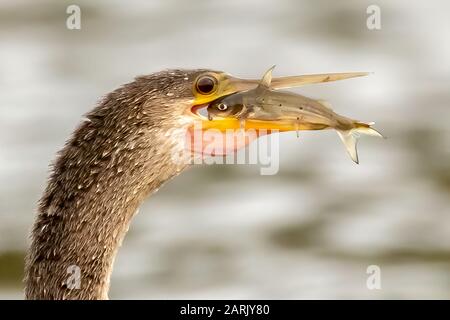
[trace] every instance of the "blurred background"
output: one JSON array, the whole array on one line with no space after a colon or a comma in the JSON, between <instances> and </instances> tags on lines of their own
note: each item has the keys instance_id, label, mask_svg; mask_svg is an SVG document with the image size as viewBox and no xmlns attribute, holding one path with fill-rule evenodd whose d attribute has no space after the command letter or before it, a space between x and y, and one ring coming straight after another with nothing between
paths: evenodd
<instances>
[{"instance_id":1,"label":"blurred background","mask_svg":"<svg viewBox=\"0 0 450 320\"><path fill-rule=\"evenodd\" d=\"M374 121L388 139L363 138L359 143L360 166L351 161L337 135L333 131L304 132L298 140L294 132L280 135L280 172L275 176L261 176L257 165L231 165L197 166L167 184L155 195L147 200L134 220L116 260L110 294L112 299L131 298L165 299L170 298L272 298L276 299L343 298L450 298L450 25L448 1L313 1L133 1L1 1L0 8L0 298L22 298L23 259L29 242L28 235L48 173L48 166L84 113L90 110L101 96L135 77L168 68L210 68L225 71L241 77L259 78L268 67L276 63L275 76L309 73L372 71L368 77L302 87L294 91L308 96L329 100L338 113L366 121ZM81 30L68 30L66 9L72 3L81 7ZM381 8L381 30L368 30L366 8L373 3ZM375 264L381 268L381 290L368 290L366 268Z\"/></svg>"}]
</instances>

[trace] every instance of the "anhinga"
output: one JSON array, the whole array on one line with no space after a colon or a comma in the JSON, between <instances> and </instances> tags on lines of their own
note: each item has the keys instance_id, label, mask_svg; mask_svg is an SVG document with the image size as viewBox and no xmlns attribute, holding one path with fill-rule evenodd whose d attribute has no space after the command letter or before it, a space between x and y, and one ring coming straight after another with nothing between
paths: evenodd
<instances>
[{"instance_id":1,"label":"anhinga","mask_svg":"<svg viewBox=\"0 0 450 320\"><path fill-rule=\"evenodd\" d=\"M169 70L145 76L141 76L110 93L89 113L57 156L48 184L39 204L38 214L31 235L32 242L26 259L25 282L25 296L29 299L107 299L111 272L116 253L129 227L131 219L144 199L150 194L157 191L162 184L188 167L187 163L173 160L173 152L186 146L186 133L193 130L193 123L200 120L204 125L201 130L212 128L224 129L240 127L235 119L209 121L197 111L219 97L254 88L259 80L246 80L233 77L223 72L207 70ZM271 85L275 89L293 87L305 84L339 80L362 75L366 73L343 73L339 74L308 75L274 78ZM68 287L67 283L69 266L78 266L82 280L78 289ZM265 123L248 123L245 128L277 128L276 120Z\"/></svg>"}]
</instances>

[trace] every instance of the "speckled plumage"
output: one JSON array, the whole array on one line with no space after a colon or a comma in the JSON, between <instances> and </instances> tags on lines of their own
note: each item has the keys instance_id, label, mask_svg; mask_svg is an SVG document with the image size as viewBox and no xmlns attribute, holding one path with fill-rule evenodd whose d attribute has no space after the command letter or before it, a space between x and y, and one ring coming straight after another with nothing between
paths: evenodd
<instances>
[{"instance_id":1,"label":"speckled plumage","mask_svg":"<svg viewBox=\"0 0 450 320\"><path fill-rule=\"evenodd\" d=\"M106 299L113 262L118 248L128 229L131 219L146 196L155 191L166 181L186 168L186 164L178 164L171 160L171 149L183 142L182 126L186 124L184 112L193 99L192 84L197 75L205 70L169 70L146 76L142 76L106 95L96 108L86 116L86 120L78 127L56 159L47 187L41 200L31 237L32 241L26 261L25 280L25 295L27 299ZM73 265L80 267L81 275L81 289L67 289L68 267Z\"/></svg>"}]
</instances>

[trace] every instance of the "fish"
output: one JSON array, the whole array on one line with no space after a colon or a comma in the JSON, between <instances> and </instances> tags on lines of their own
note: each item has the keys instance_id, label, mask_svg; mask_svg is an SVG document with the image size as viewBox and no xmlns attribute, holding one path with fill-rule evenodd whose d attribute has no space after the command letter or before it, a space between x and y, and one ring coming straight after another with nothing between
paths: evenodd
<instances>
[{"instance_id":1,"label":"fish","mask_svg":"<svg viewBox=\"0 0 450 320\"><path fill-rule=\"evenodd\" d=\"M374 122L363 122L340 115L333 111L331 106L327 101L314 99L292 92L271 89L272 72L275 66L266 71L256 88L225 96L211 102L207 108L208 120L232 118L239 120L241 128L245 127L245 122L249 120L263 121L267 123L273 122L286 124L297 131L297 137L299 130L313 130L334 129L342 141L348 153L353 161L358 164L359 160L357 149L357 143L361 135L375 136L385 138L380 132L373 128Z\"/></svg>"}]
</instances>

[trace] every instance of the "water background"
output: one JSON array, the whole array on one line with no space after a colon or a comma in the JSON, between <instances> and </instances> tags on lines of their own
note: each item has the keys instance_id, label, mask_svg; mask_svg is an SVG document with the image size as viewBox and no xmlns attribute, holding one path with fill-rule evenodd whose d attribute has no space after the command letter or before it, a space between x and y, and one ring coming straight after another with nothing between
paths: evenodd
<instances>
[{"instance_id":1,"label":"water background","mask_svg":"<svg viewBox=\"0 0 450 320\"><path fill-rule=\"evenodd\" d=\"M371 31L366 28L366 8L374 1L172 1L13 1L1 0L0 5L0 298L22 298L23 260L37 202L45 185L49 163L85 113L93 107L101 96L136 76L170 68L208 68L226 71L240 77L258 77L271 65L276 64L275 75L356 71L374 71L369 77L304 87L295 92L330 101L336 112L362 120L374 121L388 139L363 138L359 144L360 166L352 164L335 132L305 132L298 140L293 132L280 136L280 172L273 176L260 176L257 165L198 166L171 181L145 203L134 220L117 258L112 279L110 298L224 298L228 299L251 298L299 299L322 298L450 298L450 25L448 1L375 1L381 8L382 30ZM69 4L78 4L82 11L82 30L72 31L65 27L66 9ZM370 265L379 265L382 273L382 290L368 290L366 268Z\"/></svg>"}]
</instances>

